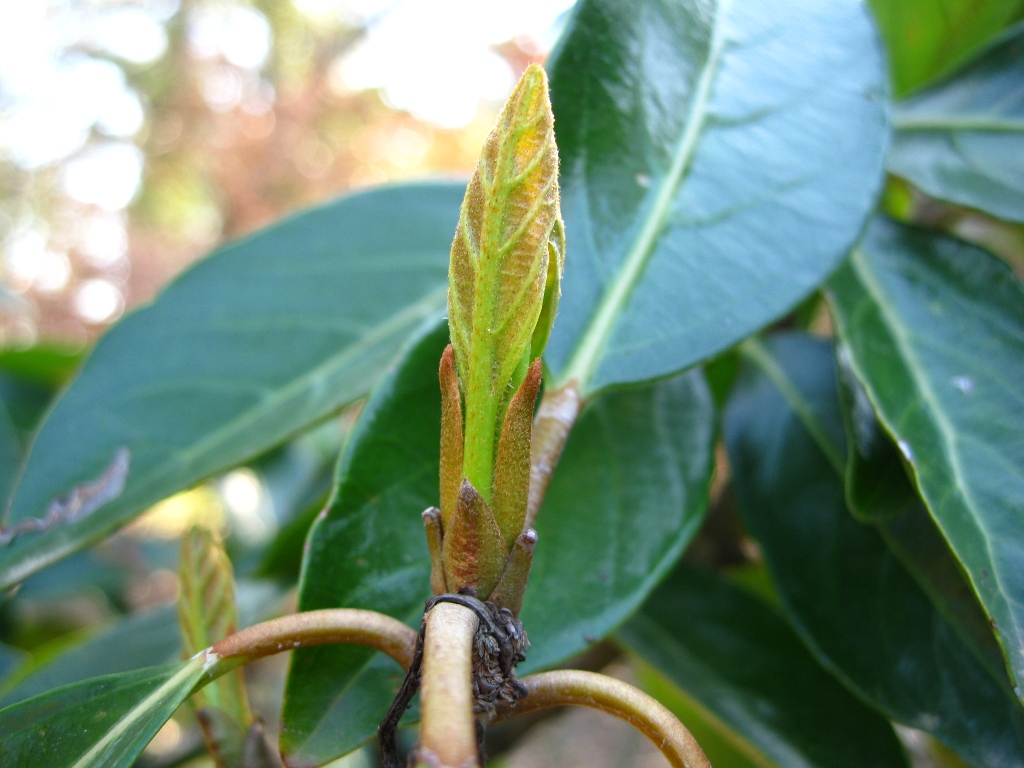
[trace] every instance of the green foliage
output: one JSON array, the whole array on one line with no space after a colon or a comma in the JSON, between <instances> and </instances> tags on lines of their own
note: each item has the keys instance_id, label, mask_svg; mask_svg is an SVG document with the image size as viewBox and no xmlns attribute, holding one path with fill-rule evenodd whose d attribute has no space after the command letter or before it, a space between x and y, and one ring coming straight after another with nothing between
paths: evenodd
<instances>
[{"instance_id":1,"label":"green foliage","mask_svg":"<svg viewBox=\"0 0 1024 768\"><path fill-rule=\"evenodd\" d=\"M735 477L734 486L744 522L763 549L788 618L818 659L856 693L899 723L930 732L974 764L988 766L1016 765L1024 754L1024 716L1002 668L987 666L936 608L872 527L857 522L846 509L842 477L826 456L822 440L833 441L833 450L844 453L844 439L831 349L826 342L803 336L785 336L773 339L764 352L789 385L783 390L764 372L748 369L725 413L726 440Z\"/></svg>"},{"instance_id":2,"label":"green foliage","mask_svg":"<svg viewBox=\"0 0 1024 768\"><path fill-rule=\"evenodd\" d=\"M1019 513L1024 492L1024 413L1019 382L1024 381L1024 288L1001 262L979 248L877 219L867 237L829 284L840 336L849 348L851 361L886 429L899 444L924 500L990 616L1018 686L1024 684L1024 608L1018 596L1024 592L1024 564Z\"/></svg>"},{"instance_id":3,"label":"green foliage","mask_svg":"<svg viewBox=\"0 0 1024 768\"><path fill-rule=\"evenodd\" d=\"M560 662L611 631L636 608L696 531L704 509L711 468L712 401L698 371L664 382L604 396L588 406L574 429L548 493L522 619L529 632L532 647L524 671ZM418 512L437 499L440 392L434 372L448 336L443 325L427 332L409 349L402 364L384 380L368 402L338 468L338 486L332 502L311 530L299 598L300 610L334 607L373 608L415 625L430 591L430 562ZM373 735L392 698L399 676L392 662L358 647L324 646L295 652L286 691L281 748L292 764L320 764L361 744Z\"/></svg>"},{"instance_id":4,"label":"green foliage","mask_svg":"<svg viewBox=\"0 0 1024 768\"><path fill-rule=\"evenodd\" d=\"M97 509L65 516L59 525L20 535L0 550L0 587L13 584L57 559L108 535L157 501L208 476L250 459L346 404L366 394L415 328L444 307L446 264L462 185L434 183L389 188L355 195L295 217L217 252L169 286L155 303L129 316L98 343L79 376L58 402L37 436L6 521L7 527L46 518L51 501L102 478L122 449L127 451L123 490Z\"/></svg>"},{"instance_id":5,"label":"green foliage","mask_svg":"<svg viewBox=\"0 0 1024 768\"><path fill-rule=\"evenodd\" d=\"M665 376L713 356L786 312L832 271L857 237L878 192L887 139L882 55L865 8L854 2L793 1L684 3L671 0L648 0L639 6L614 0L582 0L549 66L562 172L562 206L568 250L560 309L546 360L558 382L578 378L585 395L609 386ZM808 46L808 39L827 39L829 44Z\"/></svg>"},{"instance_id":6,"label":"green foliage","mask_svg":"<svg viewBox=\"0 0 1024 768\"><path fill-rule=\"evenodd\" d=\"M0 354L0 492L14 488L0 534L0 586L7 587L116 531L156 501L260 457L259 478L314 428L367 395L330 481L322 457L285 484L283 528L270 543L227 552L285 582L300 568L298 608L368 607L416 627L431 591L470 585L520 608L498 579L522 525L528 438L540 367L528 368L551 330L543 360L548 393L577 385L584 401L539 511L531 575L520 615L532 643L523 673L557 664L613 633L643 659L644 683L686 718L721 766L908 765L893 722L929 733L972 766L1024 766L1024 403L1024 290L1008 268L983 249L929 229L934 220L893 221L872 212L890 171L887 195L924 202L899 208L909 218L936 199L1010 222L1024 221L1021 41L1021 3L912 0L873 3L882 36L855 0L580 1L548 66L565 228L558 227L551 128L490 139L460 219L461 183L407 184L356 194L300 215L217 251L104 336L52 407L77 358L42 349ZM150 670L180 649L164 608L31 655L3 646L0 764L130 765L159 727L204 679L202 659ZM361 647L324 645L295 652L285 686L280 745L289 765L318 767L371 738L401 679L392 661ZM227 558L193 541L182 590L191 654L232 630ZM485 262L480 244L513 242L527 231L515 215L489 221L482 199L499 159L542 159L524 167L544 207L513 265ZM707 519L692 558L761 575L759 597L677 561ZM441 319L452 234L468 250L453 262L450 332ZM514 105L540 106L542 73L533 68ZM96 587L53 570L46 592ZM470 460L464 439L473 420L487 450ZM491 338L485 316L515 326L512 340ZM2 608L5 622L34 591L31 581ZM775 322L835 337L758 332ZM491 343L473 374L474 334ZM501 547L476 547L486 523ZM438 568L432 570L422 513L426 517ZM734 501L752 543L728 515ZM242 738L249 714L231 704ZM714 461L719 421L727 451ZM562 297L552 322L563 257Z\"/></svg>"},{"instance_id":7,"label":"green foliage","mask_svg":"<svg viewBox=\"0 0 1024 768\"><path fill-rule=\"evenodd\" d=\"M1024 159L1020 150L1024 127L1024 23L1020 23L1005 33L975 59L933 87L897 104L893 118L895 133L888 164L891 172L907 179L929 195L980 210L1007 221L1024 222Z\"/></svg>"},{"instance_id":8,"label":"green foliage","mask_svg":"<svg viewBox=\"0 0 1024 768\"><path fill-rule=\"evenodd\" d=\"M72 768L129 768L152 737L189 694L204 673L204 659L200 657L182 663L95 678L56 689L0 711L0 762L12 768L34 768L40 765L65 766Z\"/></svg>"},{"instance_id":9,"label":"green foliage","mask_svg":"<svg viewBox=\"0 0 1024 768\"><path fill-rule=\"evenodd\" d=\"M693 568L681 566L652 595L641 611L619 633L619 637L649 664L663 672L668 682L703 709L722 735L756 765L774 765L798 768L863 765L905 767L907 763L890 724L844 689L839 682L819 666L784 620L765 604L743 590Z\"/></svg>"}]
</instances>

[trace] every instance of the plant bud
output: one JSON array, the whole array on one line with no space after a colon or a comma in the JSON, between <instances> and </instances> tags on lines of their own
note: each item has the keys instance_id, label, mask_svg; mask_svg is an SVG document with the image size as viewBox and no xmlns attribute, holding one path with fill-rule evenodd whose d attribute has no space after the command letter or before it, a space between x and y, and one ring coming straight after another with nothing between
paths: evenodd
<instances>
[{"instance_id":1,"label":"plant bud","mask_svg":"<svg viewBox=\"0 0 1024 768\"><path fill-rule=\"evenodd\" d=\"M542 351L556 310L564 248L557 181L558 165L546 74L539 66L531 66L524 74L487 139L478 164L466 192L452 248L450 265L449 322L456 366L462 383L465 403L465 433L463 474L490 502L495 447L510 394L517 390L530 364Z\"/></svg>"}]
</instances>

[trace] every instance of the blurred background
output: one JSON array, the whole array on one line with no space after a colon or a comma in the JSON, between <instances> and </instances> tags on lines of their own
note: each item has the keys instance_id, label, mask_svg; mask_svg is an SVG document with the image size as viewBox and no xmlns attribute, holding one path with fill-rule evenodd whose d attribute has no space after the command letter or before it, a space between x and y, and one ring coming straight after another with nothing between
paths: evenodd
<instances>
[{"instance_id":1,"label":"blurred background","mask_svg":"<svg viewBox=\"0 0 1024 768\"><path fill-rule=\"evenodd\" d=\"M25 346L41 338L79 348L216 243L242 235L295 209L360 187L429 174L468 175L497 110L527 64L545 59L571 0L522 0L516 3L458 0L424 3L413 0L5 0L0 3L0 236L3 282L0 347Z\"/></svg>"},{"instance_id":2,"label":"blurred background","mask_svg":"<svg viewBox=\"0 0 1024 768\"><path fill-rule=\"evenodd\" d=\"M468 176L497 111L526 65L548 57L573 0L0 0L0 396L23 443L94 340L129 309L149 300L168 280L225 240L236 238L298 209L371 184L430 175ZM15 595L0 596L0 703L106 671L96 666L114 643L127 667L162 663L180 654L175 611L177 547L181 534L200 518L223 535L237 571L243 624L291 610L305 532L327 496L335 459L359 406L298 439L199 488L171 497L118 535L29 579ZM580 711L535 725L525 740L512 728L493 735L504 766L667 766L641 735L599 714ZM895 95L901 95L957 61L985 40L947 13L942 0L930 4L873 0L893 64ZM902 218L923 221L987 245L1024 275L1024 228L995 222L974 212L926 199L902 182L891 179L884 204ZM209 765L191 713L183 708L146 751L148 766ZM253 702L273 736L286 660L279 658L247 670ZM691 549L691 557L720 558L708 541L741 541L719 488L708 528ZM603 644L576 665L635 676L613 648ZM345 760L350 768L375 764L372 748ZM1024 4L1009 5L998 26L1024 15Z\"/></svg>"}]
</instances>

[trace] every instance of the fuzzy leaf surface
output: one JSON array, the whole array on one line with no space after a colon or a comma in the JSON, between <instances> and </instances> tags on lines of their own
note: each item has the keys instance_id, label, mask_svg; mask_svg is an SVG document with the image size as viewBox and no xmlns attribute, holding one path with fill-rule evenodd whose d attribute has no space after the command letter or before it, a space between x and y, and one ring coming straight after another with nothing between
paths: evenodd
<instances>
[{"instance_id":1,"label":"fuzzy leaf surface","mask_svg":"<svg viewBox=\"0 0 1024 768\"><path fill-rule=\"evenodd\" d=\"M1024 288L1003 263L983 250L965 243L878 219L865 240L830 283L829 292L840 335L850 352L850 360L884 427L899 445L928 509L955 554L992 621L1018 690L1024 685L1024 532L1020 513L1024 506L1024 367Z\"/></svg>"},{"instance_id":2,"label":"fuzzy leaf surface","mask_svg":"<svg viewBox=\"0 0 1024 768\"><path fill-rule=\"evenodd\" d=\"M931 196L983 211L995 217L1016 222L1024 222L1024 25L1023 21L1008 30L973 60L936 85L896 105L893 118L894 139L888 162L890 171L908 180Z\"/></svg>"},{"instance_id":3,"label":"fuzzy leaf surface","mask_svg":"<svg viewBox=\"0 0 1024 768\"><path fill-rule=\"evenodd\" d=\"M725 415L725 433L736 496L745 526L759 542L789 622L821 663L861 698L898 723L929 732L973 765L993 768L1024 765L1024 715L1005 676L983 664L903 566L873 526L857 522L846 508L842 477L821 449L818 435L838 435L837 451L845 452L832 351L828 343L805 336L791 335L774 338L764 348L788 384L782 390L763 372L746 367ZM816 429L805 426L809 416L822 422Z\"/></svg>"},{"instance_id":4,"label":"fuzzy leaf surface","mask_svg":"<svg viewBox=\"0 0 1024 768\"><path fill-rule=\"evenodd\" d=\"M54 499L93 482L125 451L124 487L104 504L83 506L43 532L25 532L0 548L0 586L7 586L117 529L147 507L174 492L260 453L368 391L414 330L445 307L447 258L463 188L459 183L432 183L391 187L353 195L293 217L221 249L174 281L153 303L129 315L103 337L77 377L51 411L35 441L5 526L45 519Z\"/></svg>"},{"instance_id":5,"label":"fuzzy leaf surface","mask_svg":"<svg viewBox=\"0 0 1024 768\"><path fill-rule=\"evenodd\" d=\"M714 355L787 311L832 271L857 237L880 187L886 142L886 79L881 48L865 5L851 0L824 3L817 0L641 0L580 0L549 66L562 175L560 180L567 249L561 305L545 357L558 383L579 378L585 395L611 385L661 377Z\"/></svg>"},{"instance_id":6,"label":"fuzzy leaf surface","mask_svg":"<svg viewBox=\"0 0 1024 768\"><path fill-rule=\"evenodd\" d=\"M522 672L561 661L608 633L627 618L677 558L699 524L706 503L712 460L715 408L699 372L659 383L599 397L583 412L569 440L537 523L539 538L522 616L533 645ZM373 607L417 626L429 591L430 564L420 513L438 501L440 402L437 365L448 338L443 325L411 349L404 363L387 377L365 407L339 467L338 485L331 505L311 531L299 594L300 608ZM282 747L290 767L318 766L350 751L374 735L403 675L392 661L354 647L323 647L295 652L286 690Z\"/></svg>"}]
</instances>

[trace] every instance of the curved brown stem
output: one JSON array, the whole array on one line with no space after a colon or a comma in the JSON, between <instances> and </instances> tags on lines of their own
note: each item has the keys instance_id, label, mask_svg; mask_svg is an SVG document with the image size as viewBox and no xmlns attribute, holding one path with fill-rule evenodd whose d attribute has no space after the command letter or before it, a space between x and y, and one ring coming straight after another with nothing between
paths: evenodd
<instances>
[{"instance_id":1,"label":"curved brown stem","mask_svg":"<svg viewBox=\"0 0 1024 768\"><path fill-rule=\"evenodd\" d=\"M434 606L426 616L420 693L421 699L420 741L417 753L417 766L433 768L479 768L479 757L472 680L472 664L473 644L479 621L477 615L465 606L443 601Z\"/></svg>"},{"instance_id":2,"label":"curved brown stem","mask_svg":"<svg viewBox=\"0 0 1024 768\"><path fill-rule=\"evenodd\" d=\"M298 648L323 644L344 643L364 645L388 654L406 670L411 664L417 633L395 618L373 611L356 609L326 609L293 614L258 624L231 635L210 648L208 654L216 657L216 674L221 674L236 666L270 655Z\"/></svg>"},{"instance_id":3,"label":"curved brown stem","mask_svg":"<svg viewBox=\"0 0 1024 768\"><path fill-rule=\"evenodd\" d=\"M559 670L527 676L521 681L528 689L528 695L513 708L505 708L499 712L498 720L553 706L580 705L601 710L628 722L646 735L676 768L710 768L710 763L694 737L670 711L655 699L625 682L600 674L577 670Z\"/></svg>"}]
</instances>

